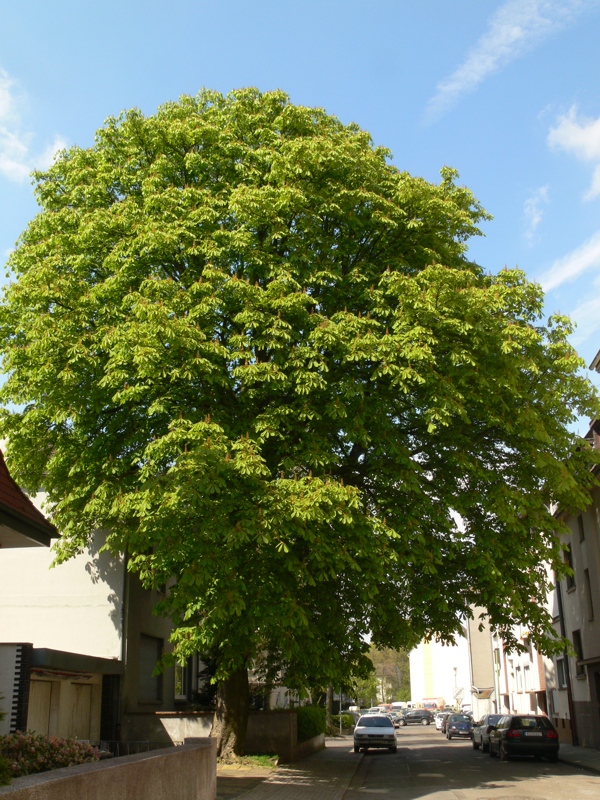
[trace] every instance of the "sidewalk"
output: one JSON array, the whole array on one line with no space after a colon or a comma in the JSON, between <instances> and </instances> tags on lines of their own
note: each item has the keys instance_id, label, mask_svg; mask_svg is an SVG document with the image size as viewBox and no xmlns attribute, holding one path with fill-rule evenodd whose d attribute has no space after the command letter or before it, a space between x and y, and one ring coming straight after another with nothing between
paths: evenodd
<instances>
[{"instance_id":1,"label":"sidewalk","mask_svg":"<svg viewBox=\"0 0 600 800\"><path fill-rule=\"evenodd\" d=\"M355 759L348 760L347 753L352 747L352 737L344 737L345 739L327 740L328 747L296 763L282 766L248 791L244 791L242 795L236 795L245 800L319 800L342 800L363 756L358 754ZM219 797L228 797L225 792L219 791Z\"/></svg>"},{"instance_id":2,"label":"sidewalk","mask_svg":"<svg viewBox=\"0 0 600 800\"><path fill-rule=\"evenodd\" d=\"M559 761L574 766L583 768L600 774L600 750L561 743L559 751Z\"/></svg>"}]
</instances>

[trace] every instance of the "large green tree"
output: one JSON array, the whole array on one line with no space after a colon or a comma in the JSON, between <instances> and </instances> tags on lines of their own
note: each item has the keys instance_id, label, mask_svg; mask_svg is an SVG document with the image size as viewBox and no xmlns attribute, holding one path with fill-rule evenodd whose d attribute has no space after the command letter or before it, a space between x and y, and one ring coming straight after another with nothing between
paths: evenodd
<instances>
[{"instance_id":1,"label":"large green tree","mask_svg":"<svg viewBox=\"0 0 600 800\"><path fill-rule=\"evenodd\" d=\"M241 90L226 97L208 91L164 106L153 117L134 110L106 122L91 148L72 147L46 172L34 175L40 210L7 262L13 277L0 310L0 346L7 379L2 389L11 471L28 491L46 490L61 537L60 558L80 550L99 526L110 531L109 546L127 554L146 586L172 583L160 612L173 617L178 655L198 650L212 653L220 686L218 710L223 746L242 750L249 664L294 688L334 685L368 667L366 638L381 647L410 647L423 636L451 637L473 604L487 608L492 622L511 640L510 625L525 621L537 642L552 632L544 606L548 561L560 569L559 523L548 510L552 501L573 508L588 502L591 454L568 429L578 414L597 414L597 401L567 340L568 319L542 320L542 290L513 269L490 275L467 258L467 242L486 213L448 168L437 186L392 167L388 150L373 146L368 134L317 109L293 106L284 94Z\"/></svg>"}]
</instances>

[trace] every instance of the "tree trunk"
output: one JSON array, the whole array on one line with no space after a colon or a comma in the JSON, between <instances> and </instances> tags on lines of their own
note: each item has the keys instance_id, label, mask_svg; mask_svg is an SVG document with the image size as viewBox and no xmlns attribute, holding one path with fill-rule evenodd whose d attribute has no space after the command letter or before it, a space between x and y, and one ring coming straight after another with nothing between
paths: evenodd
<instances>
[{"instance_id":1,"label":"tree trunk","mask_svg":"<svg viewBox=\"0 0 600 800\"><path fill-rule=\"evenodd\" d=\"M224 761L234 760L235 756L243 756L245 752L245 747L249 710L250 697L248 679L248 673L246 669L240 669L230 675L228 679L219 683L217 695L215 718L211 736L218 738L217 756Z\"/></svg>"},{"instance_id":2,"label":"tree trunk","mask_svg":"<svg viewBox=\"0 0 600 800\"><path fill-rule=\"evenodd\" d=\"M333 686L328 686L326 694L326 725L329 729L333 727Z\"/></svg>"}]
</instances>

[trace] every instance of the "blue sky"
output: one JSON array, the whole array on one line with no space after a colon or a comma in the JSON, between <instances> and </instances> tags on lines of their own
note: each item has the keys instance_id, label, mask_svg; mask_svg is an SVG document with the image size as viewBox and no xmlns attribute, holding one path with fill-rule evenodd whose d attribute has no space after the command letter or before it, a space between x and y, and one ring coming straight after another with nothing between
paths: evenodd
<instances>
[{"instance_id":1,"label":"blue sky","mask_svg":"<svg viewBox=\"0 0 600 800\"><path fill-rule=\"evenodd\" d=\"M472 242L470 255L489 271L517 265L547 290L546 309L569 314L578 325L572 341L588 364L600 346L600 0L295 0L106 0L86 3L81 0L0 0L0 257L3 261L36 209L28 171L49 164L56 148L72 145L88 146L106 117L135 106L151 115L161 103L206 87L224 92L243 86L285 90L295 103L322 107L345 122L353 121L370 131L376 143L391 148L396 166L436 182L442 165L452 165L495 219L484 226L485 237Z\"/></svg>"}]
</instances>

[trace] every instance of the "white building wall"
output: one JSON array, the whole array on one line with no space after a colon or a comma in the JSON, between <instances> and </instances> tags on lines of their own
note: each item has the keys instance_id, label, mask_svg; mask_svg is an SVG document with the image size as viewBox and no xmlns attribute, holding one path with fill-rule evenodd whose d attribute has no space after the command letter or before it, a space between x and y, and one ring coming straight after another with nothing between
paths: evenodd
<instances>
[{"instance_id":1,"label":"white building wall","mask_svg":"<svg viewBox=\"0 0 600 800\"><path fill-rule=\"evenodd\" d=\"M464 691L460 702L471 703L468 645L466 637L457 637L455 646L449 646L433 641L420 643L410 654L411 699L413 703L422 704L424 700L434 698L443 698L446 704L455 705L455 695L460 688Z\"/></svg>"},{"instance_id":2,"label":"white building wall","mask_svg":"<svg viewBox=\"0 0 600 800\"><path fill-rule=\"evenodd\" d=\"M121 658L121 644L124 571L123 558L97 552L104 543L104 535L98 534L92 547L85 552L52 569L53 553L46 548L7 549L2 552L0 560L0 642L27 642L38 648L48 648L107 658Z\"/></svg>"}]
</instances>

